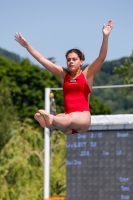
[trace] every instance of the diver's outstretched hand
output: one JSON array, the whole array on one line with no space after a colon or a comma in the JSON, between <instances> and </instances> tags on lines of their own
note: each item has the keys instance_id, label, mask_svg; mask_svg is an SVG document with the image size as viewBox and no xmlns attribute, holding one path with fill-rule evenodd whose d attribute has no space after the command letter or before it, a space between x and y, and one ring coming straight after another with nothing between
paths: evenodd
<instances>
[{"instance_id":1,"label":"diver's outstretched hand","mask_svg":"<svg viewBox=\"0 0 133 200\"><path fill-rule=\"evenodd\" d=\"M14 37L16 38L14 39L24 47L26 47L27 43L27 42L21 34L20 32L16 32Z\"/></svg>"},{"instance_id":2,"label":"diver's outstretched hand","mask_svg":"<svg viewBox=\"0 0 133 200\"><path fill-rule=\"evenodd\" d=\"M114 26L114 24L113 20L109 20L108 23L103 25L103 29L102 30L104 35L109 35Z\"/></svg>"}]
</instances>

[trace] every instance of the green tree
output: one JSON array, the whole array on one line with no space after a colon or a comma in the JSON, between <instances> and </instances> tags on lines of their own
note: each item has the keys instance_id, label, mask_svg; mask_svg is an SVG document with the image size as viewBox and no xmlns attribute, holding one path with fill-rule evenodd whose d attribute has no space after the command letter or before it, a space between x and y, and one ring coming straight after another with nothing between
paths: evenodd
<instances>
[{"instance_id":1,"label":"green tree","mask_svg":"<svg viewBox=\"0 0 133 200\"><path fill-rule=\"evenodd\" d=\"M16 199L24 200L26 199L31 200L35 199L38 200L43 199L43 184L44 178L43 180L44 162L44 139L42 135L39 130L32 127L32 126L28 125L26 121L22 122L19 121L15 123L13 136L11 138L0 152L0 186L1 190L0 195L0 200L13 200L11 199L18 200ZM66 168L65 164L66 156L66 150L65 146L66 136L59 131L55 130L51 132L51 144L50 175L50 196L58 196L65 195L66 189Z\"/></svg>"},{"instance_id":2,"label":"green tree","mask_svg":"<svg viewBox=\"0 0 133 200\"><path fill-rule=\"evenodd\" d=\"M13 105L9 89L6 85L3 79L0 83L0 150L4 147L13 134L12 128L13 129L14 120L16 120L16 116L17 116L15 107Z\"/></svg>"},{"instance_id":3,"label":"green tree","mask_svg":"<svg viewBox=\"0 0 133 200\"><path fill-rule=\"evenodd\" d=\"M115 67L117 68L114 68L114 72L117 77L117 78L121 78L123 79L125 84L133 84L133 51L131 55L129 58L130 59L125 59L124 63L122 66L121 64L119 68ZM133 91L133 87L132 87L127 90L125 91L129 93L132 91Z\"/></svg>"},{"instance_id":4,"label":"green tree","mask_svg":"<svg viewBox=\"0 0 133 200\"><path fill-rule=\"evenodd\" d=\"M96 115L107 114L111 114L111 112L112 112L110 108L103 103L99 101L96 97L92 95L90 98L90 110L92 115Z\"/></svg>"},{"instance_id":5,"label":"green tree","mask_svg":"<svg viewBox=\"0 0 133 200\"><path fill-rule=\"evenodd\" d=\"M20 63L13 62L8 60L3 57L0 57L0 80L4 77L6 80L10 89L11 94L13 103L17 108L20 119L29 118L33 119L34 114L36 113L38 109L44 108L44 90L46 87L50 87L50 88L54 87L58 87L62 86L58 78L50 73L46 70L30 63L31 62L27 59L22 60Z\"/></svg>"},{"instance_id":6,"label":"green tree","mask_svg":"<svg viewBox=\"0 0 133 200\"><path fill-rule=\"evenodd\" d=\"M0 195L0 200L19 200L17 199L24 200L26 199L31 200L35 199L38 200L43 199L43 139L40 133L32 127L28 125L24 121L24 123L17 122L16 126L14 129L14 134L8 142L4 147L0 153L0 186L1 190Z\"/></svg>"}]
</instances>

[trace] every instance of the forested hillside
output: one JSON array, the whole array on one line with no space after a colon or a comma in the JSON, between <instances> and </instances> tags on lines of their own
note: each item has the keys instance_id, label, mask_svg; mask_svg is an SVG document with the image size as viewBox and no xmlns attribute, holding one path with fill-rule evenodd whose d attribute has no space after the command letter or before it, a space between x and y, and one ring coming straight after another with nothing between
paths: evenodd
<instances>
[{"instance_id":1,"label":"forested hillside","mask_svg":"<svg viewBox=\"0 0 133 200\"><path fill-rule=\"evenodd\" d=\"M122 114L126 113L130 114L133 113L133 102L132 98L133 92L133 87L131 88L125 87L123 88L119 88L99 89L94 89L92 93L95 97L97 97L100 101L105 103L105 104L111 108L113 114ZM115 72L114 74L114 70L118 69L125 64L128 69L130 65L131 66L130 57L125 57L118 60L113 61L109 62L105 62L102 67L98 74L95 77L94 84L95 86L108 85L118 85L127 84L131 83L131 77L128 77L128 74L127 76L128 82L125 82L125 80L123 76L117 76ZM125 74L126 76L126 72L124 68L122 74ZM128 65L124 63L126 62L130 62L129 63Z\"/></svg>"},{"instance_id":2,"label":"forested hillside","mask_svg":"<svg viewBox=\"0 0 133 200\"><path fill-rule=\"evenodd\" d=\"M10 60L17 61L15 62L20 62L22 59L20 56L14 53L8 51L2 48L0 48L0 55L1 55L5 57Z\"/></svg>"}]
</instances>

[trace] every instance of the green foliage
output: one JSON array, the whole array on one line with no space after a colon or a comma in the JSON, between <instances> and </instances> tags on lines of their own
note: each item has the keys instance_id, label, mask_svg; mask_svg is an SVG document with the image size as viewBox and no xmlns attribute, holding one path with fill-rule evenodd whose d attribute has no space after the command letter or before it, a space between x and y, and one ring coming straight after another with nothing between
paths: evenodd
<instances>
[{"instance_id":1,"label":"green foliage","mask_svg":"<svg viewBox=\"0 0 133 200\"><path fill-rule=\"evenodd\" d=\"M91 114L94 115L108 114L112 114L110 113L112 112L110 108L108 107L103 103L99 102L99 101L96 97L92 96L90 98L90 106Z\"/></svg>"},{"instance_id":2,"label":"green foliage","mask_svg":"<svg viewBox=\"0 0 133 200\"><path fill-rule=\"evenodd\" d=\"M50 175L51 173L50 182L50 189L51 189L50 193L51 195L49 196L65 196L66 194L66 150L65 146L66 142L66 135L59 131L55 130L53 130L51 136L51 166Z\"/></svg>"},{"instance_id":3,"label":"green foliage","mask_svg":"<svg viewBox=\"0 0 133 200\"><path fill-rule=\"evenodd\" d=\"M128 58L125 57L118 60L113 61L109 62L105 62L102 67L98 73L95 77L94 84L97 85L115 85L130 84L133 76L132 75L132 61L131 57L133 56L131 56ZM92 91L92 95L94 95L99 101L104 103L106 106L111 108L113 114L118 114L133 113L133 110L131 109L133 106L132 96L133 92L133 87L126 87L122 88L118 88L98 89L93 89ZM129 104L130 106L130 107L128 106Z\"/></svg>"},{"instance_id":4,"label":"green foliage","mask_svg":"<svg viewBox=\"0 0 133 200\"><path fill-rule=\"evenodd\" d=\"M15 118L17 116L16 113L15 107L13 105L11 97L10 92L3 79L0 83L0 150L1 150L11 137L13 133L12 130Z\"/></svg>"},{"instance_id":5,"label":"green foliage","mask_svg":"<svg viewBox=\"0 0 133 200\"><path fill-rule=\"evenodd\" d=\"M44 108L44 89L47 87L60 87L60 83L58 77L56 77L47 71L37 66L31 64L29 60L27 59L22 60L20 63L10 62L4 58L0 56L0 81L2 78L6 79L9 88L12 96L12 100L14 104L17 108L20 119L24 119L26 117L33 119L34 114L40 109ZM60 102L60 100L57 101Z\"/></svg>"},{"instance_id":6,"label":"green foliage","mask_svg":"<svg viewBox=\"0 0 133 200\"><path fill-rule=\"evenodd\" d=\"M124 57L118 60L110 61L105 61L103 64L102 69L101 67L100 71L105 72L105 73L110 75L114 75L114 70L113 72L114 68L119 68L119 67L123 62L124 64L125 59L129 60L128 59L130 58L126 57Z\"/></svg>"},{"instance_id":7,"label":"green foliage","mask_svg":"<svg viewBox=\"0 0 133 200\"><path fill-rule=\"evenodd\" d=\"M129 58L124 57L118 60L110 61L105 61L102 66L100 70L96 75L94 81L94 85L98 86L99 85L108 85L123 84L123 79L121 78L117 79L114 73L114 69L116 68L117 70L124 62L126 58L128 60Z\"/></svg>"},{"instance_id":8,"label":"green foliage","mask_svg":"<svg viewBox=\"0 0 133 200\"><path fill-rule=\"evenodd\" d=\"M8 142L4 147L0 153L0 164L1 162L0 169L0 186L1 190L0 195L0 200L12 200L12 199L16 200L20 199L21 200L29 199L30 200L36 199L37 200L43 199L43 139L41 135L38 131L27 125L25 123L21 124L18 123L14 129L14 134Z\"/></svg>"},{"instance_id":9,"label":"green foliage","mask_svg":"<svg viewBox=\"0 0 133 200\"><path fill-rule=\"evenodd\" d=\"M133 53L132 53L129 59L126 59L125 58L124 63L122 66L121 64L119 68L115 67L114 70L114 72L118 78L123 78L125 84L133 84ZM127 93L131 93L129 92L133 91L133 87L129 88L128 89L126 92Z\"/></svg>"},{"instance_id":10,"label":"green foliage","mask_svg":"<svg viewBox=\"0 0 133 200\"><path fill-rule=\"evenodd\" d=\"M30 126L25 122L22 123L16 122L13 131L14 133L10 140L6 144L0 153L0 185L1 191L0 196L0 200L12 200L12 199L16 200L18 199L23 200L27 199L31 200L35 199L38 200L43 199L43 173L44 167L43 165L44 161L43 156L44 158L44 153L43 149L44 145L44 139L38 130L32 129L34 128ZM66 152L65 146L66 136L58 131L54 130L51 135L51 154L50 173L51 175L50 180L51 196L58 196L65 195L66 187L66 168L65 164Z\"/></svg>"},{"instance_id":11,"label":"green foliage","mask_svg":"<svg viewBox=\"0 0 133 200\"><path fill-rule=\"evenodd\" d=\"M118 69L118 67L115 67L113 71L115 75L118 80L121 79L123 80L123 84L133 84L133 52L130 57L125 59L123 63L123 64L120 65ZM126 89L124 88L119 89L119 100L117 97L117 102L118 102L120 106L121 104L121 109L119 109L119 112L122 113L128 113L132 114L133 112L133 103L132 99L133 91L133 87L127 87ZM116 109L118 110L119 106L116 105Z\"/></svg>"}]
</instances>

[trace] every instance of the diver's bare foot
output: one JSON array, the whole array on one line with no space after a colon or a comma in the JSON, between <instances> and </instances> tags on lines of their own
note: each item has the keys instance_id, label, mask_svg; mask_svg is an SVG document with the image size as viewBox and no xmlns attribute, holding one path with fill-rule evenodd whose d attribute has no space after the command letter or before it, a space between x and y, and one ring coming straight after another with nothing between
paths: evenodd
<instances>
[{"instance_id":1,"label":"diver's bare foot","mask_svg":"<svg viewBox=\"0 0 133 200\"><path fill-rule=\"evenodd\" d=\"M45 119L44 118L40 113L36 113L34 116L34 117L39 123L42 127L46 127Z\"/></svg>"},{"instance_id":2,"label":"diver's bare foot","mask_svg":"<svg viewBox=\"0 0 133 200\"><path fill-rule=\"evenodd\" d=\"M50 128L54 128L54 125L52 124L53 120L53 116L44 110L39 110L38 112L44 117L46 125L46 127Z\"/></svg>"}]
</instances>

